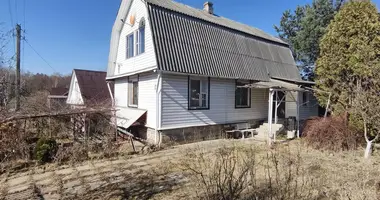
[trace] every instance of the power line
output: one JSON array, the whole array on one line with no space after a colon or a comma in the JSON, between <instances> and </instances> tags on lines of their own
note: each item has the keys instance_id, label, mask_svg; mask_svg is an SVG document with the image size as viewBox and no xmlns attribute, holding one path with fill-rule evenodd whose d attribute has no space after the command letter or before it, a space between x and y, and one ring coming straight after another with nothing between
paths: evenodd
<instances>
[{"instance_id":1,"label":"power line","mask_svg":"<svg viewBox=\"0 0 380 200\"><path fill-rule=\"evenodd\" d=\"M26 43L27 44L28 44L33 51L45 62L54 72L58 72L47 62L47 60L42 57L32 46L26 39L25 37L24 40Z\"/></svg>"}]
</instances>

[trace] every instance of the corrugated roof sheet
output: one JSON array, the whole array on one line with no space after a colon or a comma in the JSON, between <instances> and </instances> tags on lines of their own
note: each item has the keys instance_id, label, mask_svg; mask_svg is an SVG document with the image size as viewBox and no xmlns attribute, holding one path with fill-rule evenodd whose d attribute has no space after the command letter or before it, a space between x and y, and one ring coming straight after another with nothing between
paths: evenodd
<instances>
[{"instance_id":1,"label":"corrugated roof sheet","mask_svg":"<svg viewBox=\"0 0 380 200\"><path fill-rule=\"evenodd\" d=\"M145 0L149 3L177 12L190 16L203 20L216 24L223 26L240 31L266 39L281 43L286 44L285 42L280 39L268 34L261 30L254 27L249 26L220 16L215 15L211 15L204 11L199 9L194 8L184 4L176 2L172 0Z\"/></svg>"},{"instance_id":2,"label":"corrugated roof sheet","mask_svg":"<svg viewBox=\"0 0 380 200\"><path fill-rule=\"evenodd\" d=\"M281 77L285 78L299 80L300 76L290 50L287 45L280 40L267 34L263 34L257 29L228 20L217 16L211 15L203 11L169 0L147 0L148 4L149 14L155 48L157 57L158 67L160 70L194 74L198 74L216 77L269 81L271 76Z\"/></svg>"}]
</instances>

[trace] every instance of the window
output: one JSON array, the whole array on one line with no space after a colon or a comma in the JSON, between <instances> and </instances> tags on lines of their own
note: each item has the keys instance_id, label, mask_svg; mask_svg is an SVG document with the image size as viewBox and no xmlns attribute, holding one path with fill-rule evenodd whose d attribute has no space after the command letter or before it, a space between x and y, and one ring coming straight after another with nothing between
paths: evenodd
<instances>
[{"instance_id":1,"label":"window","mask_svg":"<svg viewBox=\"0 0 380 200\"><path fill-rule=\"evenodd\" d=\"M126 58L130 58L134 56L134 34L132 33L128 35L127 34L126 39L127 42L126 47L127 47L126 50Z\"/></svg>"},{"instance_id":2,"label":"window","mask_svg":"<svg viewBox=\"0 0 380 200\"><path fill-rule=\"evenodd\" d=\"M197 77L189 77L189 109L209 109L209 78Z\"/></svg>"},{"instance_id":3,"label":"window","mask_svg":"<svg viewBox=\"0 0 380 200\"><path fill-rule=\"evenodd\" d=\"M140 21L139 28L136 32L136 55L137 55L141 54L145 52L145 21L143 17Z\"/></svg>"},{"instance_id":4,"label":"window","mask_svg":"<svg viewBox=\"0 0 380 200\"><path fill-rule=\"evenodd\" d=\"M306 92L302 92L302 106L307 106L308 104L309 99L308 98L308 93Z\"/></svg>"},{"instance_id":5,"label":"window","mask_svg":"<svg viewBox=\"0 0 380 200\"><path fill-rule=\"evenodd\" d=\"M243 81L237 80L236 82L235 99L235 108L250 108L251 106L250 99L251 101L250 95L251 97L251 92L250 88L243 88L238 86L243 86L250 83L249 81Z\"/></svg>"},{"instance_id":6,"label":"window","mask_svg":"<svg viewBox=\"0 0 380 200\"><path fill-rule=\"evenodd\" d=\"M138 77L131 77L129 78L128 89L128 98L129 106L133 107L137 107L138 105Z\"/></svg>"}]
</instances>

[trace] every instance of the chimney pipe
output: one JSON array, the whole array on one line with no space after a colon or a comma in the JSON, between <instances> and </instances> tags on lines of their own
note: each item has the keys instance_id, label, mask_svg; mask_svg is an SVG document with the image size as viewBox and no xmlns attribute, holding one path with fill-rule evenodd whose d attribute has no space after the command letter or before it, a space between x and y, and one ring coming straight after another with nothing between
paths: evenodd
<instances>
[{"instance_id":1,"label":"chimney pipe","mask_svg":"<svg viewBox=\"0 0 380 200\"><path fill-rule=\"evenodd\" d=\"M209 1L206 1L204 4L204 10L208 13L213 15L214 14L213 3Z\"/></svg>"}]
</instances>

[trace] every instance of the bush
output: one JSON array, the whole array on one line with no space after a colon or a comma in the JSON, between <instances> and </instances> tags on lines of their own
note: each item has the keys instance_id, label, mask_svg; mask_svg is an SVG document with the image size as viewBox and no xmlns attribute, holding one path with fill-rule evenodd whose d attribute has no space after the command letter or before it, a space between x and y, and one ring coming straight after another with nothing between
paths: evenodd
<instances>
[{"instance_id":1,"label":"bush","mask_svg":"<svg viewBox=\"0 0 380 200\"><path fill-rule=\"evenodd\" d=\"M303 135L307 144L313 148L320 150L343 151L354 150L363 145L364 143L363 137L359 130L354 127L347 124L346 120L342 117L330 117L326 118L318 118L307 121L304 128Z\"/></svg>"},{"instance_id":2,"label":"bush","mask_svg":"<svg viewBox=\"0 0 380 200\"><path fill-rule=\"evenodd\" d=\"M57 151L58 147L56 141L52 139L40 138L37 142L35 150L35 154L36 160L40 162L40 163L44 163L52 161Z\"/></svg>"},{"instance_id":3,"label":"bush","mask_svg":"<svg viewBox=\"0 0 380 200\"><path fill-rule=\"evenodd\" d=\"M192 150L175 165L188 174L196 186L196 194L199 199L210 200L258 199L312 199L313 195L317 195L320 186L311 178L302 177L306 169L301 168L301 159L299 154L293 154L289 149L284 152L279 152L275 151L269 152L265 155L258 155L257 150L250 147L240 147L235 146L231 147L222 147L215 152L211 153L202 151Z\"/></svg>"}]
</instances>

